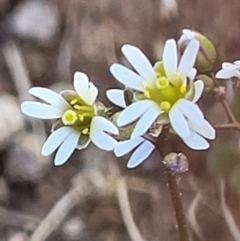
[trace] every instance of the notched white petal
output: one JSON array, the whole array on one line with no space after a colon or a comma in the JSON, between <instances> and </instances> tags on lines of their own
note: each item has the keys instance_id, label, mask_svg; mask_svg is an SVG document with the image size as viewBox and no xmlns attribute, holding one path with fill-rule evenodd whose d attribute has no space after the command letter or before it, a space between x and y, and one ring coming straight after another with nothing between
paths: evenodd
<instances>
[{"instance_id":1,"label":"notched white petal","mask_svg":"<svg viewBox=\"0 0 240 241\"><path fill-rule=\"evenodd\" d=\"M126 107L125 99L124 94L124 90L116 89L109 89L111 90L107 90L106 94L108 99L114 104L117 106L124 108Z\"/></svg>"},{"instance_id":2,"label":"notched white petal","mask_svg":"<svg viewBox=\"0 0 240 241\"><path fill-rule=\"evenodd\" d=\"M50 104L59 109L66 109L70 108L70 106L66 100L59 94L47 88L39 87L33 87L29 89L29 93L34 96Z\"/></svg>"},{"instance_id":3,"label":"notched white petal","mask_svg":"<svg viewBox=\"0 0 240 241\"><path fill-rule=\"evenodd\" d=\"M134 137L140 136L146 133L153 123L155 121L162 111L157 105L152 105L140 118L137 123L131 135L131 138L136 138Z\"/></svg>"},{"instance_id":4,"label":"notched white petal","mask_svg":"<svg viewBox=\"0 0 240 241\"><path fill-rule=\"evenodd\" d=\"M91 129L97 129L95 130L105 131L111 133L115 135L118 135L119 134L119 130L118 129L112 122L105 118L101 116L97 116L93 117L91 124Z\"/></svg>"},{"instance_id":5,"label":"notched white petal","mask_svg":"<svg viewBox=\"0 0 240 241\"><path fill-rule=\"evenodd\" d=\"M54 160L54 164L57 166L62 165L67 161L72 154L73 152L76 148L77 147L80 135L80 133L73 130L71 130L71 132L67 137L59 148L57 152Z\"/></svg>"},{"instance_id":6,"label":"notched white petal","mask_svg":"<svg viewBox=\"0 0 240 241\"><path fill-rule=\"evenodd\" d=\"M209 144L205 139L196 133L194 132L190 132L189 136L184 139L183 140L186 145L190 148L194 150L203 150L208 149L210 145Z\"/></svg>"},{"instance_id":7,"label":"notched white petal","mask_svg":"<svg viewBox=\"0 0 240 241\"><path fill-rule=\"evenodd\" d=\"M130 168L134 168L141 164L144 161L148 158L153 151L155 147L150 141L146 140L134 151L134 152L131 157L127 164L127 167Z\"/></svg>"},{"instance_id":8,"label":"notched white petal","mask_svg":"<svg viewBox=\"0 0 240 241\"><path fill-rule=\"evenodd\" d=\"M193 103L195 103L199 100L202 95L204 89L204 85L203 81L199 80L198 80L194 82L194 96L192 100Z\"/></svg>"},{"instance_id":9,"label":"notched white petal","mask_svg":"<svg viewBox=\"0 0 240 241\"><path fill-rule=\"evenodd\" d=\"M63 112L64 111L60 110L53 106L42 103L31 101L26 101L21 104L21 112L31 117L37 118L40 119L54 119L59 118L62 116Z\"/></svg>"},{"instance_id":10,"label":"notched white petal","mask_svg":"<svg viewBox=\"0 0 240 241\"><path fill-rule=\"evenodd\" d=\"M125 155L130 152L145 140L145 139L141 137L138 137L124 141L122 141L118 142L118 143L115 149L114 148L114 153L116 157L121 157Z\"/></svg>"},{"instance_id":11,"label":"notched white petal","mask_svg":"<svg viewBox=\"0 0 240 241\"><path fill-rule=\"evenodd\" d=\"M75 72L74 75L74 88L79 96L84 99L87 98L87 95L89 87L89 80L88 76L84 73L80 72Z\"/></svg>"},{"instance_id":12,"label":"notched white petal","mask_svg":"<svg viewBox=\"0 0 240 241\"><path fill-rule=\"evenodd\" d=\"M203 113L202 112L197 105L185 99L179 99L175 104L174 106L183 113L183 115L192 121L196 123L201 123L204 119Z\"/></svg>"},{"instance_id":13,"label":"notched white petal","mask_svg":"<svg viewBox=\"0 0 240 241\"><path fill-rule=\"evenodd\" d=\"M118 142L115 139L104 132L100 130L96 129L91 129L90 132L90 138L93 143L99 148L106 151L111 151L116 147Z\"/></svg>"},{"instance_id":14,"label":"notched white petal","mask_svg":"<svg viewBox=\"0 0 240 241\"><path fill-rule=\"evenodd\" d=\"M110 71L115 78L121 83L125 86L126 86L135 90L142 91L144 91L143 84L143 79L138 75L131 70L130 70L123 66L118 64L114 64L110 66Z\"/></svg>"},{"instance_id":15,"label":"notched white petal","mask_svg":"<svg viewBox=\"0 0 240 241\"><path fill-rule=\"evenodd\" d=\"M173 106L169 113L169 117L171 125L175 132L183 139L189 136L190 132L188 124L185 118L180 110L178 110L178 108Z\"/></svg>"},{"instance_id":16,"label":"notched white petal","mask_svg":"<svg viewBox=\"0 0 240 241\"><path fill-rule=\"evenodd\" d=\"M155 73L153 69L152 65L150 62L140 49L134 46L127 44L122 47L122 51L125 56L130 63L134 68L140 75L145 81L147 81L152 79L155 77Z\"/></svg>"},{"instance_id":17,"label":"notched white petal","mask_svg":"<svg viewBox=\"0 0 240 241\"><path fill-rule=\"evenodd\" d=\"M69 127L62 127L52 132L51 134L44 143L42 147L41 154L44 156L48 156L52 154L62 143L67 137L71 132L71 128Z\"/></svg>"},{"instance_id":18,"label":"notched white petal","mask_svg":"<svg viewBox=\"0 0 240 241\"><path fill-rule=\"evenodd\" d=\"M141 100L143 101L138 101L134 103L133 103L124 109L119 116L117 120L117 125L120 126L124 126L131 123L136 120L149 108L153 105L155 105L156 104L152 101L148 100Z\"/></svg>"}]
</instances>

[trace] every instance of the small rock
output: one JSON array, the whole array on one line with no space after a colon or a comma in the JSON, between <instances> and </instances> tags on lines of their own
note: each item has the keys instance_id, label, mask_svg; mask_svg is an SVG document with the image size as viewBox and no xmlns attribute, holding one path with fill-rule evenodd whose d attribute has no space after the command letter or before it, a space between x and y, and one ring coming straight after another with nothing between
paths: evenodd
<instances>
[{"instance_id":1,"label":"small rock","mask_svg":"<svg viewBox=\"0 0 240 241\"><path fill-rule=\"evenodd\" d=\"M13 135L17 132L23 128L23 116L20 111L18 102L12 97L9 95L3 95L1 96L0 97L0 108L1 112L0 125L0 134L1 132L0 139L0 149L3 149L8 143Z\"/></svg>"},{"instance_id":2,"label":"small rock","mask_svg":"<svg viewBox=\"0 0 240 241\"><path fill-rule=\"evenodd\" d=\"M71 240L79 240L79 238L84 228L84 224L81 218L79 217L75 217L67 221L63 227L63 232L66 237L67 238Z\"/></svg>"},{"instance_id":3,"label":"small rock","mask_svg":"<svg viewBox=\"0 0 240 241\"><path fill-rule=\"evenodd\" d=\"M41 138L34 134L26 133L21 134L23 135L19 135L9 147L7 152L5 168L4 173L8 181L13 182L37 182L44 174L48 169L51 163L48 157L41 156L40 152L42 143L40 143Z\"/></svg>"},{"instance_id":4,"label":"small rock","mask_svg":"<svg viewBox=\"0 0 240 241\"><path fill-rule=\"evenodd\" d=\"M18 233L11 234L8 240L9 241L27 241L28 240L28 236L23 232L16 232Z\"/></svg>"},{"instance_id":5,"label":"small rock","mask_svg":"<svg viewBox=\"0 0 240 241\"><path fill-rule=\"evenodd\" d=\"M43 1L32 0L30 1L26 1L19 5L13 13L10 20L10 25L13 32L14 33L21 38L33 40L40 44L46 45L51 43L54 38L58 32L60 25L60 19L59 14L56 8L52 5L47 2Z\"/></svg>"}]
</instances>

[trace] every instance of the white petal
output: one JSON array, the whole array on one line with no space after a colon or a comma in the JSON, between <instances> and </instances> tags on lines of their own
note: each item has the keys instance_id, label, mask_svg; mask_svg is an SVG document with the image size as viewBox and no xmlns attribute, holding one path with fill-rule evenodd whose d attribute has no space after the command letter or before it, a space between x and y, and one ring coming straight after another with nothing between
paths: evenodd
<instances>
[{"instance_id":1,"label":"white petal","mask_svg":"<svg viewBox=\"0 0 240 241\"><path fill-rule=\"evenodd\" d=\"M135 150L127 164L127 167L130 168L134 168L140 164L149 157L152 152L153 151L155 147L151 142L146 140Z\"/></svg>"},{"instance_id":2,"label":"white petal","mask_svg":"<svg viewBox=\"0 0 240 241\"><path fill-rule=\"evenodd\" d=\"M99 148L106 151L110 151L114 149L117 145L118 143L115 139L104 132L100 130L95 129L91 129L90 132L90 138L93 143Z\"/></svg>"},{"instance_id":3,"label":"white petal","mask_svg":"<svg viewBox=\"0 0 240 241\"><path fill-rule=\"evenodd\" d=\"M80 132L77 132L73 130L71 130L71 132L59 148L57 152L54 160L54 164L57 166L62 165L66 162L76 148L77 147L80 135Z\"/></svg>"},{"instance_id":4,"label":"white petal","mask_svg":"<svg viewBox=\"0 0 240 241\"><path fill-rule=\"evenodd\" d=\"M189 121L189 127L193 130L206 138L211 139L211 140L215 139L216 133L215 129L214 129L208 121L204 120L199 124L197 124L191 121Z\"/></svg>"},{"instance_id":5,"label":"white petal","mask_svg":"<svg viewBox=\"0 0 240 241\"><path fill-rule=\"evenodd\" d=\"M91 128L89 129L94 129L102 131L105 131L111 133L115 135L118 135L119 133L119 131L117 127L110 121L103 117L99 116L94 116L96 117L93 117L91 124Z\"/></svg>"},{"instance_id":6,"label":"white petal","mask_svg":"<svg viewBox=\"0 0 240 241\"><path fill-rule=\"evenodd\" d=\"M194 80L195 77L197 73L197 70L194 68L192 68L188 74L188 78L189 76L190 80Z\"/></svg>"},{"instance_id":7,"label":"white petal","mask_svg":"<svg viewBox=\"0 0 240 241\"><path fill-rule=\"evenodd\" d=\"M108 99L114 104L117 106L124 108L126 107L125 99L124 95L124 91L119 89L109 89L111 90L107 90L106 94Z\"/></svg>"},{"instance_id":8,"label":"white petal","mask_svg":"<svg viewBox=\"0 0 240 241\"><path fill-rule=\"evenodd\" d=\"M83 99L87 104L92 105L95 101L97 97L98 93L98 90L96 86L91 82L89 84L89 88L87 92L87 96L84 98Z\"/></svg>"},{"instance_id":9,"label":"white petal","mask_svg":"<svg viewBox=\"0 0 240 241\"><path fill-rule=\"evenodd\" d=\"M89 81L88 77L85 73L79 72L75 72L74 75L74 88L79 96L84 99L87 97L87 94L89 86Z\"/></svg>"},{"instance_id":10,"label":"white petal","mask_svg":"<svg viewBox=\"0 0 240 241\"><path fill-rule=\"evenodd\" d=\"M146 133L150 127L160 114L163 111L156 105L152 105L140 118L137 123L131 135L131 138L136 138L134 137L140 136Z\"/></svg>"},{"instance_id":11,"label":"white petal","mask_svg":"<svg viewBox=\"0 0 240 241\"><path fill-rule=\"evenodd\" d=\"M194 82L194 96L192 100L193 103L196 103L200 98L204 89L204 84L202 80L198 80Z\"/></svg>"},{"instance_id":12,"label":"white petal","mask_svg":"<svg viewBox=\"0 0 240 241\"><path fill-rule=\"evenodd\" d=\"M240 67L236 65L228 62L224 62L222 65L222 68L230 71L235 70L239 68Z\"/></svg>"},{"instance_id":13,"label":"white petal","mask_svg":"<svg viewBox=\"0 0 240 241\"><path fill-rule=\"evenodd\" d=\"M209 144L205 139L196 133L192 132L191 132L188 137L187 137L184 139L183 140L185 144L189 147L194 150L203 150L208 149L210 145Z\"/></svg>"},{"instance_id":14,"label":"white petal","mask_svg":"<svg viewBox=\"0 0 240 241\"><path fill-rule=\"evenodd\" d=\"M142 138L143 137L137 137L135 138L124 141L118 142L118 143L115 149L114 148L114 153L116 157L120 157L125 155L131 151L135 148L146 139Z\"/></svg>"},{"instance_id":15,"label":"white petal","mask_svg":"<svg viewBox=\"0 0 240 241\"><path fill-rule=\"evenodd\" d=\"M42 147L41 154L44 156L48 156L54 152L62 143L67 137L71 132L71 128L69 127L64 126L52 132L51 134L45 142Z\"/></svg>"},{"instance_id":16,"label":"white petal","mask_svg":"<svg viewBox=\"0 0 240 241\"><path fill-rule=\"evenodd\" d=\"M122 51L125 56L130 63L134 68L140 75L145 81L150 81L155 78L155 73L153 68L152 65L147 58L142 52L141 50L136 47L132 46L127 44L122 47Z\"/></svg>"},{"instance_id":17,"label":"white petal","mask_svg":"<svg viewBox=\"0 0 240 241\"><path fill-rule=\"evenodd\" d=\"M169 113L169 117L171 125L175 132L183 139L187 137L190 133L189 127L187 122L181 111L176 107L172 107Z\"/></svg>"},{"instance_id":18,"label":"white petal","mask_svg":"<svg viewBox=\"0 0 240 241\"><path fill-rule=\"evenodd\" d=\"M197 40L193 39L192 39L190 43L187 46L182 56L179 64L178 71L180 73L181 77L184 80L186 78L193 67L195 63L197 54L199 49L199 43Z\"/></svg>"},{"instance_id":19,"label":"white petal","mask_svg":"<svg viewBox=\"0 0 240 241\"><path fill-rule=\"evenodd\" d=\"M124 126L131 123L136 120L149 108L153 105L155 105L155 103L153 101L149 100L141 100L143 101L138 101L133 103L124 109L119 116L117 120L117 125L120 126Z\"/></svg>"},{"instance_id":20,"label":"white petal","mask_svg":"<svg viewBox=\"0 0 240 241\"><path fill-rule=\"evenodd\" d=\"M181 111L184 116L196 123L201 123L204 119L203 113L202 112L197 105L185 99L179 99L174 105L174 107Z\"/></svg>"},{"instance_id":21,"label":"white petal","mask_svg":"<svg viewBox=\"0 0 240 241\"><path fill-rule=\"evenodd\" d=\"M59 94L47 88L39 87L33 87L29 89L29 93L34 96L50 104L59 109L61 109L65 110L69 108L70 108L70 106L66 100Z\"/></svg>"},{"instance_id":22,"label":"white petal","mask_svg":"<svg viewBox=\"0 0 240 241\"><path fill-rule=\"evenodd\" d=\"M21 104L21 111L25 114L31 117L42 119L54 119L59 118L62 116L63 112L64 111L60 110L53 106L42 103L31 101L26 101Z\"/></svg>"},{"instance_id":23,"label":"white petal","mask_svg":"<svg viewBox=\"0 0 240 241\"><path fill-rule=\"evenodd\" d=\"M229 71L228 69L221 69L221 70L217 72L216 77L216 78L221 79L228 79L232 77L233 77L233 71Z\"/></svg>"},{"instance_id":24,"label":"white petal","mask_svg":"<svg viewBox=\"0 0 240 241\"><path fill-rule=\"evenodd\" d=\"M165 72L167 76L167 77L171 78L177 71L178 58L177 51L177 47L176 43L174 39L171 39L166 41L163 52L163 63Z\"/></svg>"},{"instance_id":25,"label":"white petal","mask_svg":"<svg viewBox=\"0 0 240 241\"><path fill-rule=\"evenodd\" d=\"M142 84L143 83L143 79L138 75L131 70L130 70L123 66L118 64L114 64L110 67L110 71L115 78L124 85L135 90L142 91L144 91Z\"/></svg>"},{"instance_id":26,"label":"white petal","mask_svg":"<svg viewBox=\"0 0 240 241\"><path fill-rule=\"evenodd\" d=\"M234 60L234 64L238 66L239 68L240 66L240 60L236 60L235 62Z\"/></svg>"}]
</instances>

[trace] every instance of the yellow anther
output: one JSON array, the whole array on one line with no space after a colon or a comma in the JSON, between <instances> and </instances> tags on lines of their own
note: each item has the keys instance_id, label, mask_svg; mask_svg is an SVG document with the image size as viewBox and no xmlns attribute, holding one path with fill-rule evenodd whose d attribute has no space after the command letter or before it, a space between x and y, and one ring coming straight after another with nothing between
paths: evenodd
<instances>
[{"instance_id":1,"label":"yellow anther","mask_svg":"<svg viewBox=\"0 0 240 241\"><path fill-rule=\"evenodd\" d=\"M72 99L74 100L71 100L70 104L73 105L77 103L77 99Z\"/></svg>"},{"instance_id":2,"label":"yellow anther","mask_svg":"<svg viewBox=\"0 0 240 241\"><path fill-rule=\"evenodd\" d=\"M145 97L150 98L150 94L148 90L145 90L144 93Z\"/></svg>"},{"instance_id":3,"label":"yellow anther","mask_svg":"<svg viewBox=\"0 0 240 241\"><path fill-rule=\"evenodd\" d=\"M81 110L81 106L79 105L74 105L73 108L77 110Z\"/></svg>"},{"instance_id":4,"label":"yellow anther","mask_svg":"<svg viewBox=\"0 0 240 241\"><path fill-rule=\"evenodd\" d=\"M187 86L186 85L182 85L180 88L180 92L183 94L185 94L187 90Z\"/></svg>"},{"instance_id":5,"label":"yellow anther","mask_svg":"<svg viewBox=\"0 0 240 241\"><path fill-rule=\"evenodd\" d=\"M158 89L162 89L168 87L169 85L169 80L165 77L163 77L165 76L158 78L156 82L156 86Z\"/></svg>"},{"instance_id":6,"label":"yellow anther","mask_svg":"<svg viewBox=\"0 0 240 241\"><path fill-rule=\"evenodd\" d=\"M162 73L161 75L161 72L156 71L155 73L156 73L157 78L161 77Z\"/></svg>"},{"instance_id":7,"label":"yellow anther","mask_svg":"<svg viewBox=\"0 0 240 241\"><path fill-rule=\"evenodd\" d=\"M147 83L145 80L142 84L142 85L144 89L144 93L145 97L150 98L150 94L148 90L147 89Z\"/></svg>"},{"instance_id":8,"label":"yellow anther","mask_svg":"<svg viewBox=\"0 0 240 241\"><path fill-rule=\"evenodd\" d=\"M65 124L63 125L73 125L77 120L77 114L72 110L68 110L63 114L62 118L62 122Z\"/></svg>"},{"instance_id":9,"label":"yellow anther","mask_svg":"<svg viewBox=\"0 0 240 241\"><path fill-rule=\"evenodd\" d=\"M86 128L82 130L83 135L84 134L88 134L89 133L89 129L87 128Z\"/></svg>"},{"instance_id":10,"label":"yellow anther","mask_svg":"<svg viewBox=\"0 0 240 241\"><path fill-rule=\"evenodd\" d=\"M163 111L167 111L171 108L171 104L167 101L164 101L160 103L160 107Z\"/></svg>"},{"instance_id":11,"label":"yellow anther","mask_svg":"<svg viewBox=\"0 0 240 241\"><path fill-rule=\"evenodd\" d=\"M84 120L84 116L82 115L78 115L80 121L83 121Z\"/></svg>"}]
</instances>

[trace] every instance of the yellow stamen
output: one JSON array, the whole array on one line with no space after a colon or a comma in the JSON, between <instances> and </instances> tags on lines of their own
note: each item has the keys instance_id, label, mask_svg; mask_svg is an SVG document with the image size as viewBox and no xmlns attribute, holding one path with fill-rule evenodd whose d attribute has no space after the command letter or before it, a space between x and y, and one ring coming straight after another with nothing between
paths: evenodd
<instances>
[{"instance_id":1,"label":"yellow stamen","mask_svg":"<svg viewBox=\"0 0 240 241\"><path fill-rule=\"evenodd\" d=\"M73 105L77 103L77 99L72 99L74 100L71 100L70 104Z\"/></svg>"},{"instance_id":2,"label":"yellow stamen","mask_svg":"<svg viewBox=\"0 0 240 241\"><path fill-rule=\"evenodd\" d=\"M87 128L86 128L82 130L83 135L84 134L88 134L89 133L89 129Z\"/></svg>"},{"instance_id":3,"label":"yellow stamen","mask_svg":"<svg viewBox=\"0 0 240 241\"><path fill-rule=\"evenodd\" d=\"M161 77L162 73L161 75L161 72L156 71L155 73L156 73L157 78Z\"/></svg>"},{"instance_id":4,"label":"yellow stamen","mask_svg":"<svg viewBox=\"0 0 240 241\"><path fill-rule=\"evenodd\" d=\"M150 98L150 94L148 90L147 89L147 84L145 80L142 84L142 85L144 89L144 93L145 97Z\"/></svg>"},{"instance_id":5,"label":"yellow stamen","mask_svg":"<svg viewBox=\"0 0 240 241\"><path fill-rule=\"evenodd\" d=\"M168 111L171 107L171 104L167 101L162 101L160 104L160 108L164 111Z\"/></svg>"},{"instance_id":6,"label":"yellow stamen","mask_svg":"<svg viewBox=\"0 0 240 241\"><path fill-rule=\"evenodd\" d=\"M83 121L84 120L84 116L82 115L78 115L80 121Z\"/></svg>"},{"instance_id":7,"label":"yellow stamen","mask_svg":"<svg viewBox=\"0 0 240 241\"><path fill-rule=\"evenodd\" d=\"M78 115L80 121L83 121L84 119L84 117L91 117L89 118L93 117L93 114L88 112L86 113L85 113Z\"/></svg>"},{"instance_id":8,"label":"yellow stamen","mask_svg":"<svg viewBox=\"0 0 240 241\"><path fill-rule=\"evenodd\" d=\"M93 112L93 107L89 106L80 106L80 110L86 111L89 112Z\"/></svg>"},{"instance_id":9,"label":"yellow stamen","mask_svg":"<svg viewBox=\"0 0 240 241\"><path fill-rule=\"evenodd\" d=\"M74 105L73 108L77 110L81 110L81 106L79 105Z\"/></svg>"},{"instance_id":10,"label":"yellow stamen","mask_svg":"<svg viewBox=\"0 0 240 241\"><path fill-rule=\"evenodd\" d=\"M162 89L168 87L169 85L169 80L165 77L163 77L165 76L158 78L156 82L156 86L158 89Z\"/></svg>"},{"instance_id":11,"label":"yellow stamen","mask_svg":"<svg viewBox=\"0 0 240 241\"><path fill-rule=\"evenodd\" d=\"M63 114L62 118L62 122L65 124L63 125L73 125L77 120L77 114L72 110L68 110Z\"/></svg>"},{"instance_id":12,"label":"yellow stamen","mask_svg":"<svg viewBox=\"0 0 240 241\"><path fill-rule=\"evenodd\" d=\"M186 85L182 85L180 88L180 92L183 94L185 94L187 90L187 86Z\"/></svg>"}]
</instances>

